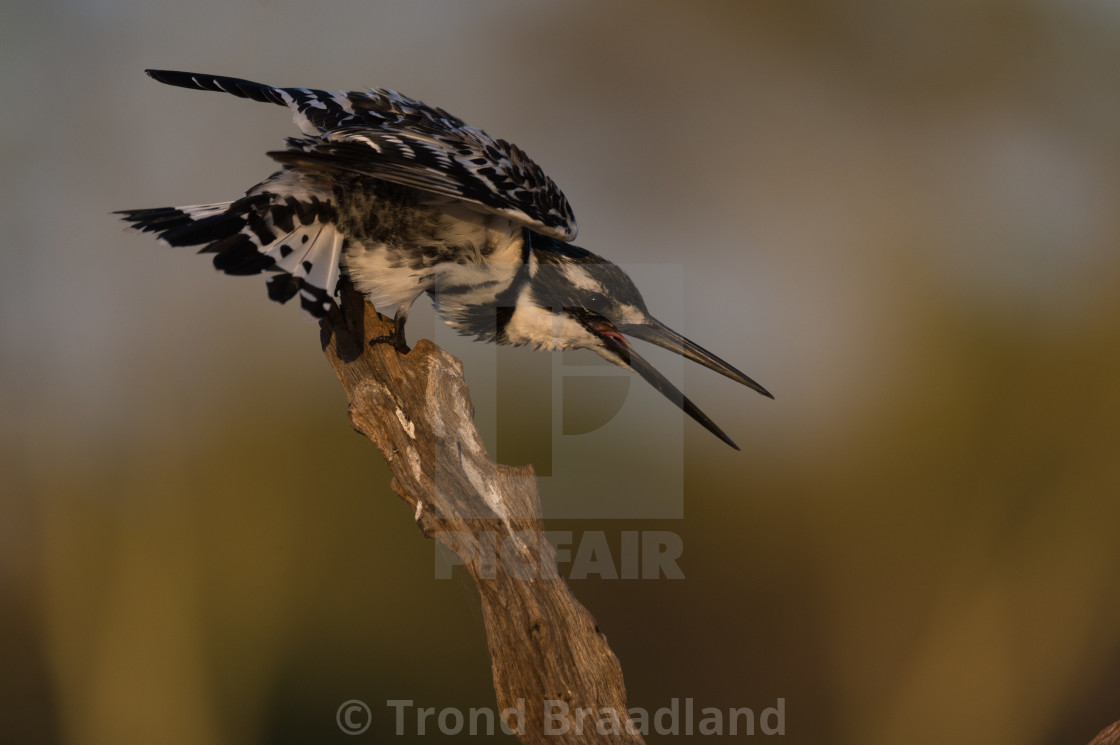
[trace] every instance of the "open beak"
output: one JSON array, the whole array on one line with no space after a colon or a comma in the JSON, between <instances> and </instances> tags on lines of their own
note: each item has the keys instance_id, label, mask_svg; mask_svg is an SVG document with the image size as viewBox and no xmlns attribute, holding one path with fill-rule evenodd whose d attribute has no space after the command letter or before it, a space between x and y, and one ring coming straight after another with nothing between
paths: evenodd
<instances>
[{"instance_id":1,"label":"open beak","mask_svg":"<svg viewBox=\"0 0 1120 745\"><path fill-rule=\"evenodd\" d=\"M596 324L596 330L618 353L629 367L686 413L709 431L736 450L740 449L718 426L646 360L634 351L622 333L607 324ZM650 323L626 326L624 330L626 334L660 346L701 364L732 379L770 398L774 397L756 382L724 361L654 319L650 319Z\"/></svg>"}]
</instances>

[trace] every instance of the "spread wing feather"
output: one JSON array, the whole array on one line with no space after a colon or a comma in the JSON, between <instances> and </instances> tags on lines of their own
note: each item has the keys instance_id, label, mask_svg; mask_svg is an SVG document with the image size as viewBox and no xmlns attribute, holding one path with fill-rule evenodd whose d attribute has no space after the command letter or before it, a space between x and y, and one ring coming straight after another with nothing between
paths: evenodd
<instances>
[{"instance_id":1,"label":"spread wing feather","mask_svg":"<svg viewBox=\"0 0 1120 745\"><path fill-rule=\"evenodd\" d=\"M289 140L289 150L269 154L281 163L324 169L336 168L467 201L557 239L570 242L576 236L576 222L566 198L553 181L518 146L490 136L440 108L431 107L388 89L337 92L300 88L278 88L235 78L181 72L149 70L148 75L161 82L187 88L226 92L243 98L289 106L305 138Z\"/></svg>"},{"instance_id":2,"label":"spread wing feather","mask_svg":"<svg viewBox=\"0 0 1120 745\"><path fill-rule=\"evenodd\" d=\"M274 274L267 281L269 298L284 304L299 294L301 308L320 319L334 308L345 239L338 228L335 206L327 196L306 188L287 171L283 171L255 187L243 198L230 202L153 209L125 210L120 212L133 229L153 233L163 242L172 246L198 246L200 253L214 254L214 266L229 275Z\"/></svg>"}]
</instances>

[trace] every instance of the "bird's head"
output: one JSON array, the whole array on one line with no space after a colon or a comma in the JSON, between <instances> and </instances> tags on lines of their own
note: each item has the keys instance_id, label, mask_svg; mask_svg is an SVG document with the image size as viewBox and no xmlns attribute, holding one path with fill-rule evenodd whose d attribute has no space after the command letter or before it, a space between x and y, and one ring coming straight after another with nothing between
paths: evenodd
<instances>
[{"instance_id":1,"label":"bird's head","mask_svg":"<svg viewBox=\"0 0 1120 745\"><path fill-rule=\"evenodd\" d=\"M773 398L763 387L729 364L666 326L651 316L639 291L627 274L616 265L582 248L534 235L528 280L505 329L506 342L530 345L544 349L590 349L611 362L634 371L700 424L732 447L739 447L668 380L633 349L629 338L639 339L665 348L714 370L768 397Z\"/></svg>"}]
</instances>

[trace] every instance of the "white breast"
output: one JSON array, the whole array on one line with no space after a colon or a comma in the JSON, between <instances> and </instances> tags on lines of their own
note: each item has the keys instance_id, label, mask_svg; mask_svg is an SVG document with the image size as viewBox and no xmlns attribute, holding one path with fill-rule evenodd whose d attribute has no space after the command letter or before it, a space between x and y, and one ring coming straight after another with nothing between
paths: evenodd
<instances>
[{"instance_id":1,"label":"white breast","mask_svg":"<svg viewBox=\"0 0 1120 745\"><path fill-rule=\"evenodd\" d=\"M570 316L563 313L557 314L529 302L519 302L506 327L505 333L509 343L516 345L528 344L538 349L557 350L564 349L587 348L596 349L600 346L592 333Z\"/></svg>"},{"instance_id":2,"label":"white breast","mask_svg":"<svg viewBox=\"0 0 1120 745\"><path fill-rule=\"evenodd\" d=\"M352 243L345 255L345 264L356 288L382 313L391 314L401 307L407 308L427 289L424 277L425 270L411 269L407 264L399 264L390 246L381 243L371 248Z\"/></svg>"},{"instance_id":3,"label":"white breast","mask_svg":"<svg viewBox=\"0 0 1120 745\"><path fill-rule=\"evenodd\" d=\"M345 264L356 287L383 313L390 313L401 307L407 308L424 292L438 292L441 286L478 286L478 298L466 294L460 297L460 302L484 302L495 294L493 279L511 278L522 260L522 228L505 218L481 212L462 202L449 201L424 205L434 216L438 229L425 246L452 253L455 259L434 263L424 258L424 247L408 245L388 241L370 246L352 242L346 252Z\"/></svg>"}]
</instances>

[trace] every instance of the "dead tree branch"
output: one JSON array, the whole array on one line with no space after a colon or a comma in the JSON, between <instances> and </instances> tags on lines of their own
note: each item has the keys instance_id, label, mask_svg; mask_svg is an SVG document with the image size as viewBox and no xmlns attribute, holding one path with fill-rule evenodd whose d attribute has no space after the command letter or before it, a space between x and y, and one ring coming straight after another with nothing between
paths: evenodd
<instances>
[{"instance_id":1,"label":"dead tree branch","mask_svg":"<svg viewBox=\"0 0 1120 745\"><path fill-rule=\"evenodd\" d=\"M391 487L414 508L419 530L455 552L476 583L480 594L498 706L509 711L506 721L524 743L643 743L642 737L629 724L621 666L588 611L573 596L563 579L556 575L554 550L544 537L539 498L533 468L500 466L489 459L473 421L473 411L459 361L425 339L408 354L401 354L390 344L369 344L369 340L390 334L394 326L346 285L341 311L322 321L324 352L348 395L351 426L374 443L387 460L394 477ZM578 710L590 710L577 731Z\"/></svg>"},{"instance_id":2,"label":"dead tree branch","mask_svg":"<svg viewBox=\"0 0 1120 745\"><path fill-rule=\"evenodd\" d=\"M1120 721L1118 721L1103 730L1093 739L1089 745L1120 745Z\"/></svg>"}]
</instances>

